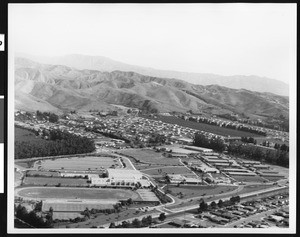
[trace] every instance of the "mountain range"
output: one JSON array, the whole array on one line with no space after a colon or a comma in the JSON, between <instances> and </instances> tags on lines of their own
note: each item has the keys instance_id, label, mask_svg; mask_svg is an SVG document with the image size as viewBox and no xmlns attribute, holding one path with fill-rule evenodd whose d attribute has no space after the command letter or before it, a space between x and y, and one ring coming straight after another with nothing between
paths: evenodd
<instances>
[{"instance_id":1,"label":"mountain range","mask_svg":"<svg viewBox=\"0 0 300 237\"><path fill-rule=\"evenodd\" d=\"M204 85L214 85L214 84L227 87L234 89L245 89L260 92L268 92L280 95L287 96L289 95L289 85L283 82L273 79L251 75L249 76L240 75L228 76L224 76L208 73L195 73L164 70L160 70L147 67L144 67L127 64L113 60L109 58L100 56L91 56L74 54L56 57L45 57L28 55L19 53L17 57L24 57L44 64L63 65L79 69L86 69L111 72L118 70L118 71L135 72L144 75L155 77L167 78L174 79L172 78L180 79L193 84Z\"/></svg>"},{"instance_id":2,"label":"mountain range","mask_svg":"<svg viewBox=\"0 0 300 237\"><path fill-rule=\"evenodd\" d=\"M15 109L19 109L31 111L39 110L60 113L64 111L76 110L80 111L99 110L107 110L115 108L120 105L133 108L137 108L151 112L169 112L174 111L185 112L191 109L193 112L216 113L243 113L247 115L272 116L276 116L281 115L288 116L288 108L289 104L288 97L267 93L256 92L244 89L234 89L218 85L197 85L178 79L173 79L144 75L131 71L122 71L118 70L110 71L103 71L79 67L80 62L77 67L73 66L46 64L30 60L26 58L15 57ZM82 64L88 63L83 60ZM92 61L90 65L95 65Z\"/></svg>"}]
</instances>

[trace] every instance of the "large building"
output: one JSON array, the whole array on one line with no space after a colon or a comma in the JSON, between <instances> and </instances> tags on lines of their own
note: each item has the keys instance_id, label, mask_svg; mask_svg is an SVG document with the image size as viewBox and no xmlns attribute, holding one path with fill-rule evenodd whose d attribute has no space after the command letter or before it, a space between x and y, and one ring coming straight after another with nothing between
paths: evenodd
<instances>
[{"instance_id":1,"label":"large building","mask_svg":"<svg viewBox=\"0 0 300 237\"><path fill-rule=\"evenodd\" d=\"M138 170L120 169L107 169L106 173L108 177L102 178L98 175L97 177L93 175L89 176L89 180L90 180L92 185L103 186L107 186L128 187L134 187L137 185L141 187L150 187L150 183L146 177L139 171Z\"/></svg>"}]
</instances>

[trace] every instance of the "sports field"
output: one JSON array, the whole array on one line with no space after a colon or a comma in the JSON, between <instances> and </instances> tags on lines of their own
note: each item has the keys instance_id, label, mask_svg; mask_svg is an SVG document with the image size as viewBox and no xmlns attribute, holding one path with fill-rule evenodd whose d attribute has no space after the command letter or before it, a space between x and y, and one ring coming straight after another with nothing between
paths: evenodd
<instances>
[{"instance_id":1,"label":"sports field","mask_svg":"<svg viewBox=\"0 0 300 237\"><path fill-rule=\"evenodd\" d=\"M175 158L167 158L162 155L162 153L156 152L154 150L150 149L132 149L128 150L123 150L119 153L121 153L125 155L131 156L135 158L135 160L142 162L158 165L183 165Z\"/></svg>"},{"instance_id":2,"label":"sports field","mask_svg":"<svg viewBox=\"0 0 300 237\"><path fill-rule=\"evenodd\" d=\"M153 168L142 170L140 171L143 173L145 173L149 175L158 175L166 173L167 174L183 174L181 175L189 174L193 174L193 172L189 169L184 166L177 166L173 167L163 167Z\"/></svg>"},{"instance_id":3,"label":"sports field","mask_svg":"<svg viewBox=\"0 0 300 237\"><path fill-rule=\"evenodd\" d=\"M130 190L116 189L99 189L77 188L62 188L46 187L48 188L40 187L30 187L26 188L23 188L15 190L16 195L27 198L40 199L53 199L51 198L58 199L99 199L122 200L131 198L134 200L141 200L141 197L135 192Z\"/></svg>"},{"instance_id":4,"label":"sports field","mask_svg":"<svg viewBox=\"0 0 300 237\"><path fill-rule=\"evenodd\" d=\"M46 170L61 170L82 171L98 171L102 168L109 168L113 166L116 167L122 167L122 165L119 160L120 159L114 159L110 157L101 157L88 156L84 157L79 157L63 158L52 160L43 160L41 163L42 168Z\"/></svg>"},{"instance_id":5,"label":"sports field","mask_svg":"<svg viewBox=\"0 0 300 237\"><path fill-rule=\"evenodd\" d=\"M87 179L77 178L72 178L50 177L26 177L24 180L24 184L32 185L45 186L55 186L60 184L61 186L65 186L74 187L79 186L83 187L87 187L90 185L86 182L88 181Z\"/></svg>"}]
</instances>

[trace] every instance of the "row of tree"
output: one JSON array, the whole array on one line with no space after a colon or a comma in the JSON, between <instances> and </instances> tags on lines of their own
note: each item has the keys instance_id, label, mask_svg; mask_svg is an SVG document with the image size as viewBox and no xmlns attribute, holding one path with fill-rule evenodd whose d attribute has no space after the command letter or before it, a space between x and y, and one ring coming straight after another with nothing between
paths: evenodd
<instances>
[{"instance_id":1,"label":"row of tree","mask_svg":"<svg viewBox=\"0 0 300 237\"><path fill-rule=\"evenodd\" d=\"M285 167L289 167L289 152L285 150L265 148L255 146L251 144L232 143L228 145L228 153L232 155L241 156L247 159L256 160L256 161L265 162Z\"/></svg>"},{"instance_id":2,"label":"row of tree","mask_svg":"<svg viewBox=\"0 0 300 237\"><path fill-rule=\"evenodd\" d=\"M246 143L250 143L257 144L257 141L252 137L241 137L241 141Z\"/></svg>"},{"instance_id":3,"label":"row of tree","mask_svg":"<svg viewBox=\"0 0 300 237\"><path fill-rule=\"evenodd\" d=\"M58 130L51 130L49 133L49 141L41 140L17 141L15 143L15 159L20 159L36 157L40 157L53 156L74 154L89 153L95 151L95 146L93 140L85 137L81 137L67 132L63 132Z\"/></svg>"},{"instance_id":4,"label":"row of tree","mask_svg":"<svg viewBox=\"0 0 300 237\"><path fill-rule=\"evenodd\" d=\"M150 215L146 217L141 218L143 219L141 220L140 220L137 218L135 218L132 222L128 221L122 221L122 223L116 225L113 221L110 225L109 228L139 228L146 227L150 226L153 222L153 219L151 215Z\"/></svg>"},{"instance_id":5,"label":"row of tree","mask_svg":"<svg viewBox=\"0 0 300 237\"><path fill-rule=\"evenodd\" d=\"M224 200L220 199L217 204L215 201L212 201L209 206L203 199L200 199L200 202L198 210L199 213L210 210L213 210L217 208L220 208L228 206L234 205L240 202L240 196L233 196L228 200L222 201Z\"/></svg>"}]
</instances>

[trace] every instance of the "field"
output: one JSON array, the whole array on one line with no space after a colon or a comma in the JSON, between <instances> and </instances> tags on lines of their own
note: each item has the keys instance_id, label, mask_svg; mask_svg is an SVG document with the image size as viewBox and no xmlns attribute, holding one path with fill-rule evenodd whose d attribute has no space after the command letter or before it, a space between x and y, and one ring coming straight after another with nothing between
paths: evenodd
<instances>
[{"instance_id":1,"label":"field","mask_svg":"<svg viewBox=\"0 0 300 237\"><path fill-rule=\"evenodd\" d=\"M169 167L153 168L149 169L141 170L142 173L145 173L149 175L160 175L165 173L170 174L193 174L193 172L184 166L180 167L178 167L174 166L176 167ZM161 169L161 173L160 171Z\"/></svg>"},{"instance_id":2,"label":"field","mask_svg":"<svg viewBox=\"0 0 300 237\"><path fill-rule=\"evenodd\" d=\"M238 182L259 182L264 183L262 182L267 182L267 180L259 176L241 176L235 175L231 175L229 176L233 178Z\"/></svg>"},{"instance_id":3,"label":"field","mask_svg":"<svg viewBox=\"0 0 300 237\"><path fill-rule=\"evenodd\" d=\"M254 192L259 190L263 190L266 189L273 187L273 185L246 185L248 186L244 186L244 188L240 191L237 193L240 194L249 193Z\"/></svg>"},{"instance_id":4,"label":"field","mask_svg":"<svg viewBox=\"0 0 300 237\"><path fill-rule=\"evenodd\" d=\"M152 215L156 212L158 215L157 211L150 211L144 212L129 208L129 209L123 211L119 213L106 214L102 213L96 214L96 217L83 222L75 223L68 223L64 224L60 223L55 225L54 228L90 228L93 226L101 226L105 224L109 224L108 225L112 222L116 224L121 224L123 218L124 219L134 219L140 216L145 216Z\"/></svg>"},{"instance_id":5,"label":"field","mask_svg":"<svg viewBox=\"0 0 300 237\"><path fill-rule=\"evenodd\" d=\"M82 218L84 216L79 213L73 212L53 212L53 220L57 219L59 220L63 220L76 219L74 218L78 217Z\"/></svg>"},{"instance_id":6,"label":"field","mask_svg":"<svg viewBox=\"0 0 300 237\"><path fill-rule=\"evenodd\" d=\"M179 198L187 199L197 197L211 195L215 195L223 193L230 192L237 189L239 187L235 186L190 186L180 185L179 187L175 186L168 185L168 188L167 185L164 189L164 190L168 189L169 190L171 195L177 196Z\"/></svg>"},{"instance_id":7,"label":"field","mask_svg":"<svg viewBox=\"0 0 300 237\"><path fill-rule=\"evenodd\" d=\"M55 177L60 177L60 173L58 172L42 171L33 170L29 170L28 172L27 170L27 176L40 176Z\"/></svg>"},{"instance_id":8,"label":"field","mask_svg":"<svg viewBox=\"0 0 300 237\"><path fill-rule=\"evenodd\" d=\"M270 177L264 176L266 177L262 177L270 181L271 182L275 182L284 178L279 177L274 177L268 176Z\"/></svg>"},{"instance_id":9,"label":"field","mask_svg":"<svg viewBox=\"0 0 300 237\"><path fill-rule=\"evenodd\" d=\"M41 161L41 165L43 169L48 170L62 170L83 171L100 171L101 167L104 168L109 168L113 166L118 167L122 167L122 165L119 161L118 159L114 159L110 157L96 157L88 156L86 157L63 158L52 160L47 160Z\"/></svg>"},{"instance_id":10,"label":"field","mask_svg":"<svg viewBox=\"0 0 300 237\"><path fill-rule=\"evenodd\" d=\"M25 129L20 128L16 127L15 128L15 142L28 142L26 141L35 142L42 142L47 143L47 140L41 139L43 138L38 137L32 132Z\"/></svg>"},{"instance_id":11,"label":"field","mask_svg":"<svg viewBox=\"0 0 300 237\"><path fill-rule=\"evenodd\" d=\"M186 121L182 119L172 116L157 116L157 118L151 118L151 119L160 121L171 124L176 124L181 126L199 130L202 131L208 132L224 136L228 136L229 135L235 137L235 136L242 137L261 137L261 135L256 134L248 132L236 130L207 124L203 123L199 123L190 121ZM145 117L145 118L149 119L146 117Z\"/></svg>"},{"instance_id":12,"label":"field","mask_svg":"<svg viewBox=\"0 0 300 237\"><path fill-rule=\"evenodd\" d=\"M53 198L58 199L101 199L118 200L131 198L134 200L141 200L140 196L135 192L129 190L119 189L98 189L76 188L60 188L46 187L48 188L40 187L27 187L29 188L24 188L16 190L16 194L22 197L41 199L49 199Z\"/></svg>"},{"instance_id":13,"label":"field","mask_svg":"<svg viewBox=\"0 0 300 237\"><path fill-rule=\"evenodd\" d=\"M26 177L24 180L24 184L31 185L45 186L49 185L50 186L54 186L60 184L62 185L60 186L86 186L86 188L89 184L87 183L87 179L73 178L64 178L38 177Z\"/></svg>"},{"instance_id":14,"label":"field","mask_svg":"<svg viewBox=\"0 0 300 237\"><path fill-rule=\"evenodd\" d=\"M128 150L124 150L120 152L120 153L134 157L138 161L152 164L157 165L177 165L181 166L182 164L175 158L168 158L164 157L161 153L155 152L154 150L146 149L132 149Z\"/></svg>"}]
</instances>

